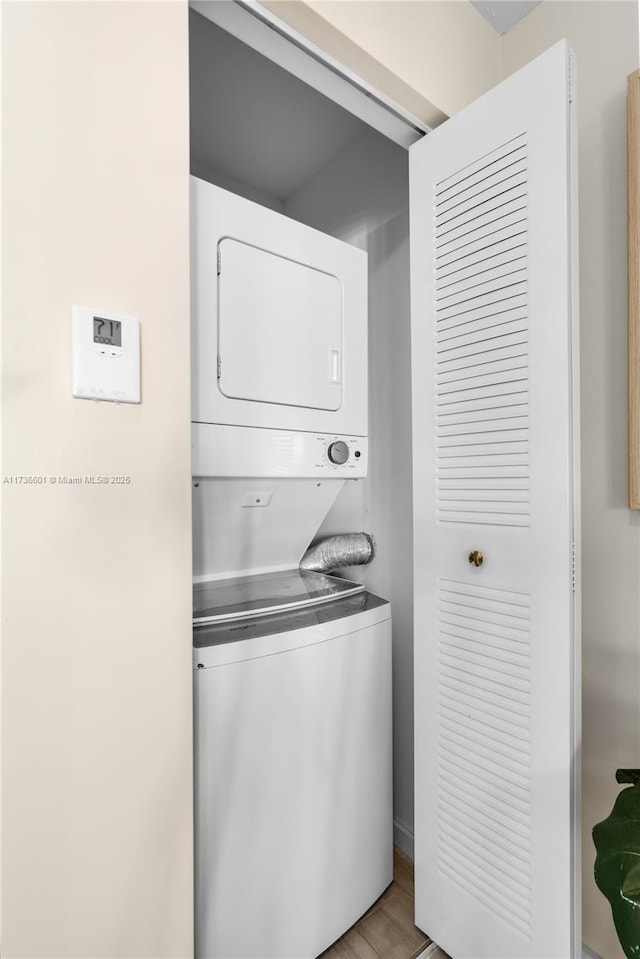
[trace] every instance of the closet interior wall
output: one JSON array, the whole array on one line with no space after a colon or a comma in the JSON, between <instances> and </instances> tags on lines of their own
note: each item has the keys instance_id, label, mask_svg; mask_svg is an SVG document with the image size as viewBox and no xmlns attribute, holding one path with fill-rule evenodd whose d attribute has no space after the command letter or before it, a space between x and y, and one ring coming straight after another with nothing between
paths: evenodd
<instances>
[{"instance_id":1,"label":"closet interior wall","mask_svg":"<svg viewBox=\"0 0 640 959\"><path fill-rule=\"evenodd\" d=\"M408 177L408 152L195 12L190 11L191 173L367 251L369 259L369 416L370 462L368 478L347 483L317 534L316 540L332 533L364 530L374 535L379 550L373 565L344 571L392 603L393 622L394 718L394 813L397 844L413 855L413 804L412 533Z\"/></svg>"}]
</instances>

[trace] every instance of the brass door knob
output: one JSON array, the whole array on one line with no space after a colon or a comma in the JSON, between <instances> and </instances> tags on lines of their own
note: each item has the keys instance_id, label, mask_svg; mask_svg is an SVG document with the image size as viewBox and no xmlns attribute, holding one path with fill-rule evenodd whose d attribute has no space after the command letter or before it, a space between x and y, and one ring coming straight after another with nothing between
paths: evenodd
<instances>
[{"instance_id":1,"label":"brass door knob","mask_svg":"<svg viewBox=\"0 0 640 959\"><path fill-rule=\"evenodd\" d=\"M468 560L470 564L476 567L481 567L484 561L483 552L476 550L469 553Z\"/></svg>"}]
</instances>

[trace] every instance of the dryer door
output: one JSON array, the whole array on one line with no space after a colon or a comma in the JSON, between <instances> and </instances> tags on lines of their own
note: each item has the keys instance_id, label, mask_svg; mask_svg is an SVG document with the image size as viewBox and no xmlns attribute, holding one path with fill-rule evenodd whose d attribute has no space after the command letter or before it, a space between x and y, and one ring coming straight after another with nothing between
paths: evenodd
<instances>
[{"instance_id":1,"label":"dryer door","mask_svg":"<svg viewBox=\"0 0 640 959\"><path fill-rule=\"evenodd\" d=\"M336 276L226 236L218 243L218 314L219 334L218 357L218 387L229 398L330 411L338 410L342 402L341 356L342 350L342 285Z\"/></svg>"},{"instance_id":2,"label":"dryer door","mask_svg":"<svg viewBox=\"0 0 640 959\"><path fill-rule=\"evenodd\" d=\"M328 442L339 437L363 437L367 435L367 252L192 176L191 181L192 375L192 421L202 425L244 427L323 434ZM205 430L212 447L220 445L215 431Z\"/></svg>"}]
</instances>

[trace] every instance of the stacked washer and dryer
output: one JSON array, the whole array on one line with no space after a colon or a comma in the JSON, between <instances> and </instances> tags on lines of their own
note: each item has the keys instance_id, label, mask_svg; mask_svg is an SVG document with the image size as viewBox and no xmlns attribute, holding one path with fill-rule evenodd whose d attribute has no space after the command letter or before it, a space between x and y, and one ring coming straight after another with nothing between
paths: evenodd
<instances>
[{"instance_id":1,"label":"stacked washer and dryer","mask_svg":"<svg viewBox=\"0 0 640 959\"><path fill-rule=\"evenodd\" d=\"M389 605L356 583L337 576L299 570L299 561L345 483L367 474L367 257L362 251L196 178L191 178L193 475L196 894L196 957L206 959L314 959L360 917L392 880L391 625Z\"/></svg>"}]
</instances>

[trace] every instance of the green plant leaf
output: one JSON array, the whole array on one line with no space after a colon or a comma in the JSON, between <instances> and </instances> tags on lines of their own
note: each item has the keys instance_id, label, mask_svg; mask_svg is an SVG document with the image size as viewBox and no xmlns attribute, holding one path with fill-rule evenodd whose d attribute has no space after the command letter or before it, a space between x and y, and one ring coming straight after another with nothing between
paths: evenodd
<instances>
[{"instance_id":1,"label":"green plant leaf","mask_svg":"<svg viewBox=\"0 0 640 959\"><path fill-rule=\"evenodd\" d=\"M640 770L636 769L618 769L616 772L616 781L621 784L630 783L634 785L638 784L640 781Z\"/></svg>"},{"instance_id":2,"label":"green plant leaf","mask_svg":"<svg viewBox=\"0 0 640 959\"><path fill-rule=\"evenodd\" d=\"M597 853L594 871L596 883L611 905L613 918L620 942L628 959L640 959L640 770L617 770L617 782L633 784L618 795L611 814L593 828L593 838Z\"/></svg>"}]
</instances>

